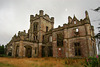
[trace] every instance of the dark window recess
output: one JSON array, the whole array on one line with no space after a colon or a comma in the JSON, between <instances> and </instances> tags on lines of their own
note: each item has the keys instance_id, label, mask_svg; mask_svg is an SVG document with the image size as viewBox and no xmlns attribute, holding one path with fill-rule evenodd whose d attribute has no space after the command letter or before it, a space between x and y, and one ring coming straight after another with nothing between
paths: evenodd
<instances>
[{"instance_id":1,"label":"dark window recess","mask_svg":"<svg viewBox=\"0 0 100 67\"><path fill-rule=\"evenodd\" d=\"M62 33L58 34L57 35L57 45L58 47L62 47L63 45L63 40L64 38Z\"/></svg>"},{"instance_id":2,"label":"dark window recess","mask_svg":"<svg viewBox=\"0 0 100 67\"><path fill-rule=\"evenodd\" d=\"M81 43L74 43L75 49L75 56L81 56L80 44Z\"/></svg>"},{"instance_id":3,"label":"dark window recess","mask_svg":"<svg viewBox=\"0 0 100 67\"><path fill-rule=\"evenodd\" d=\"M37 23L34 23L33 27L34 25L34 31L37 31L38 25Z\"/></svg>"},{"instance_id":4,"label":"dark window recess","mask_svg":"<svg viewBox=\"0 0 100 67\"><path fill-rule=\"evenodd\" d=\"M48 27L46 25L46 32L48 32Z\"/></svg>"},{"instance_id":5,"label":"dark window recess","mask_svg":"<svg viewBox=\"0 0 100 67\"><path fill-rule=\"evenodd\" d=\"M34 36L34 40L38 40L38 36Z\"/></svg>"},{"instance_id":6,"label":"dark window recess","mask_svg":"<svg viewBox=\"0 0 100 67\"><path fill-rule=\"evenodd\" d=\"M35 37L34 35L34 39L35 41Z\"/></svg>"},{"instance_id":7,"label":"dark window recess","mask_svg":"<svg viewBox=\"0 0 100 67\"><path fill-rule=\"evenodd\" d=\"M16 57L18 57L19 53L19 46L17 46L16 49Z\"/></svg>"},{"instance_id":8,"label":"dark window recess","mask_svg":"<svg viewBox=\"0 0 100 67\"><path fill-rule=\"evenodd\" d=\"M36 53L36 46L35 48L35 55Z\"/></svg>"},{"instance_id":9,"label":"dark window recess","mask_svg":"<svg viewBox=\"0 0 100 67\"><path fill-rule=\"evenodd\" d=\"M43 42L44 40L44 34L43 36Z\"/></svg>"},{"instance_id":10,"label":"dark window recess","mask_svg":"<svg viewBox=\"0 0 100 67\"><path fill-rule=\"evenodd\" d=\"M38 39L37 35L36 37L36 41Z\"/></svg>"}]
</instances>

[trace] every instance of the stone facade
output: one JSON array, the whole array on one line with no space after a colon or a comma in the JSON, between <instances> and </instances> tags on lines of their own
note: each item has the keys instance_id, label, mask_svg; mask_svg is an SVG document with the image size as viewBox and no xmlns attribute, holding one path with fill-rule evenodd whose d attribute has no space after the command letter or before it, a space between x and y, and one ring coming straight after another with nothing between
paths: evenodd
<instances>
[{"instance_id":1,"label":"stone facade","mask_svg":"<svg viewBox=\"0 0 100 67\"><path fill-rule=\"evenodd\" d=\"M83 57L94 56L96 53L96 46L94 36L94 27L91 25L87 10L86 12L85 10L85 18L80 20L79 20L74 16L72 19L69 15L68 20L68 24L63 24L63 26L58 26L58 28L54 28L54 17L51 17L50 19L49 15L45 14L44 16L44 12L45 11L41 10L39 12L39 16L37 13L34 17L34 15L30 15L30 29L29 29L27 34L25 30L23 32L19 31L17 36L16 33L12 38L10 42L7 45L7 55L11 54L11 56L16 57L51 57L49 56L54 57Z\"/></svg>"}]
</instances>

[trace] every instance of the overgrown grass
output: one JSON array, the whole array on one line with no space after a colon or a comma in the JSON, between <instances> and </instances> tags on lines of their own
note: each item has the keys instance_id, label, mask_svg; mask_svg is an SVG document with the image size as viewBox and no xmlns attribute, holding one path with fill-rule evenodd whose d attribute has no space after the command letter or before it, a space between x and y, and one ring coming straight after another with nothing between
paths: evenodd
<instances>
[{"instance_id":1,"label":"overgrown grass","mask_svg":"<svg viewBox=\"0 0 100 67\"><path fill-rule=\"evenodd\" d=\"M50 57L40 58L12 58L4 57L0 57L0 63L1 61L0 67L81 67L85 66L83 65L85 61L85 59L73 59L69 58L71 59L67 58L54 58Z\"/></svg>"},{"instance_id":2,"label":"overgrown grass","mask_svg":"<svg viewBox=\"0 0 100 67\"><path fill-rule=\"evenodd\" d=\"M0 62L0 67L17 67L11 64L4 63Z\"/></svg>"}]
</instances>

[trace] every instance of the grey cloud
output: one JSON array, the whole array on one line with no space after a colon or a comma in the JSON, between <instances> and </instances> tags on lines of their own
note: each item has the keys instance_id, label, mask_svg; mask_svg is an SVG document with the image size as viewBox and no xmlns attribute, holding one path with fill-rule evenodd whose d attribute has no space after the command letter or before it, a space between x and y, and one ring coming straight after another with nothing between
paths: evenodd
<instances>
[{"instance_id":1,"label":"grey cloud","mask_svg":"<svg viewBox=\"0 0 100 67\"><path fill-rule=\"evenodd\" d=\"M55 17L55 25L53 26L57 27L58 25L62 25L69 20L67 20L68 16L74 17L74 13L78 19L84 18L85 16L85 11L86 9L89 13L90 18L92 23L95 27L95 33L97 33L97 31L98 31L96 27L98 26L99 21L94 22L93 20L99 19L100 17L99 13L97 13L93 11L89 10L92 8L95 8L99 6L100 2L97 0L0 0L0 44L6 44L11 39L14 34L21 30L21 31L25 29L26 30L30 29L29 28L29 23L30 25L29 19L31 18L29 18L31 14L35 14L39 12L39 10L43 9L45 13L47 13L50 17L53 16ZM64 10L67 9L67 11Z\"/></svg>"}]
</instances>

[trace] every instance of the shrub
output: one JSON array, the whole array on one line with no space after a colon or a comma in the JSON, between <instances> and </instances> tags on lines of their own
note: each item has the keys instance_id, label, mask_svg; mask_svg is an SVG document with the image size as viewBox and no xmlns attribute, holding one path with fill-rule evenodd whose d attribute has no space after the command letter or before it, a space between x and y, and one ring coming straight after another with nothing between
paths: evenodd
<instances>
[{"instance_id":1,"label":"shrub","mask_svg":"<svg viewBox=\"0 0 100 67\"><path fill-rule=\"evenodd\" d=\"M96 57L89 57L89 58L85 60L85 65L83 66L88 67L99 67L99 65L100 59L99 61L100 57L100 56L97 55Z\"/></svg>"}]
</instances>

